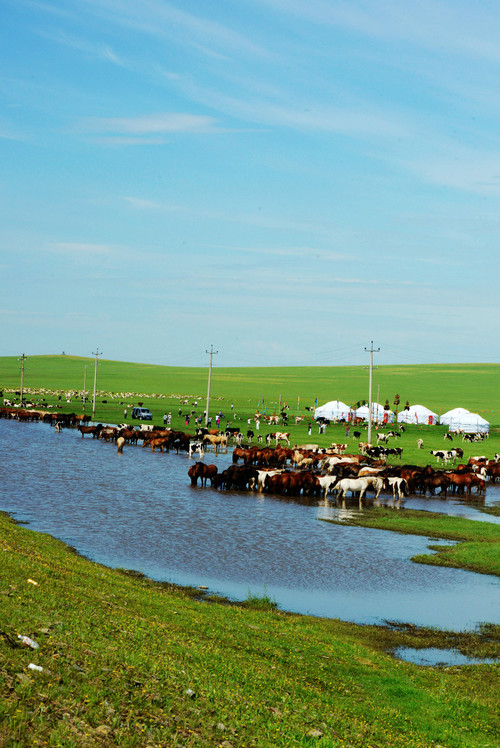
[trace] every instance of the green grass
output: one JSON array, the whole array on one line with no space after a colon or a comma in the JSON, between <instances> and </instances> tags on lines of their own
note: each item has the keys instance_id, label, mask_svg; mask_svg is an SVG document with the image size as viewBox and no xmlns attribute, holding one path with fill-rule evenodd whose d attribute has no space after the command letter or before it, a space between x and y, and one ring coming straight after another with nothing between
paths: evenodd
<instances>
[{"instance_id":1,"label":"green grass","mask_svg":"<svg viewBox=\"0 0 500 748\"><path fill-rule=\"evenodd\" d=\"M286 430L290 432L292 444L314 443L327 447L333 442L348 443L348 451L357 452L358 439L345 437L345 426L331 424L325 434L319 434L314 422L310 437L307 426L313 419L313 411L305 411L306 406L313 408L316 396L320 404L338 397L351 404L367 397L367 372L362 367L260 368L213 369L210 412L213 417L220 409L233 426L239 426L245 434L248 428L247 419L253 417L257 409L278 412L280 401L289 405L290 420ZM153 412L153 423L162 424L163 413L171 411L173 428L194 433L193 423L186 429L184 415L194 409L200 415L206 406L207 369L153 366L104 360L99 363L96 421L112 423L130 422L131 407L140 401ZM459 405L478 412L493 423L500 424L500 402L497 395L500 365L463 364L407 367L379 367L376 379L381 382L380 401L393 400L397 391L402 401L420 402L440 412ZM87 365L87 387L92 395L94 360L67 356L36 356L27 359L24 381L25 389L48 390L47 402L60 406L63 412L82 412L82 401L74 398L68 404L62 392L83 389L83 369ZM435 461L429 454L429 450L443 448L446 427L410 426L397 444L403 448L403 462L422 465ZM458 443L464 450L464 460L473 455L484 454L491 457L500 450L500 426L492 426L489 440L483 444ZM20 383L19 362L15 357L2 357L0 361L0 385L8 398L7 388L18 388ZM367 427L363 425L361 440L367 441ZM424 439L424 449L417 450L418 438ZM260 434L271 430L262 421ZM296 415L304 418L303 423L295 424ZM92 413L91 403L87 403L86 412ZM373 430L372 441L377 439ZM198 399L197 408L192 404ZM251 428L256 429L252 419Z\"/></svg>"},{"instance_id":2,"label":"green grass","mask_svg":"<svg viewBox=\"0 0 500 748\"><path fill-rule=\"evenodd\" d=\"M310 367L220 368L214 365L210 392L214 398L223 401L226 408L232 400L253 409L263 400L270 410L277 408L280 401L301 412L306 405L313 406L317 397L319 405L338 398L351 405L362 399L368 399L368 373L365 367ZM477 412L493 424L500 424L500 401L497 394L500 381L500 364L430 364L415 366L380 366L374 371L373 392L375 400L380 387L380 401L389 400L391 407L396 393L400 395L402 408L406 401L424 404L439 414L458 406ZM112 361L101 359L98 368L98 389L105 391L206 397L208 368L171 367ZM53 389L83 389L84 368L87 364L87 390L93 390L94 359L71 356L32 356L26 360L24 383L25 387L45 387ZM20 387L20 363L16 357L0 357L0 387Z\"/></svg>"},{"instance_id":3,"label":"green grass","mask_svg":"<svg viewBox=\"0 0 500 748\"><path fill-rule=\"evenodd\" d=\"M94 564L82 558L51 537L35 533L0 515L2 633L0 640L0 746L226 746L351 746L470 747L499 745L498 666L423 668L394 660L386 651L402 645L466 646L468 653L498 654L498 632L492 627L464 635L421 630L410 627L363 627L337 621L285 614L275 610L197 600L188 591ZM41 645L36 652L23 646L11 647L18 633L28 634ZM33 672L27 668L30 661L43 667L43 672ZM34 578L39 587L26 582Z\"/></svg>"}]
</instances>

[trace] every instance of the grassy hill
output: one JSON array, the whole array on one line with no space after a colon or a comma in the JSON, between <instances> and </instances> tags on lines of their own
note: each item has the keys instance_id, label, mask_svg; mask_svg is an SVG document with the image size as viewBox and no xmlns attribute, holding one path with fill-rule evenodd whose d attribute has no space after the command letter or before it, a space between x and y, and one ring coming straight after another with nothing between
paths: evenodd
<instances>
[{"instance_id":1,"label":"grassy hill","mask_svg":"<svg viewBox=\"0 0 500 748\"><path fill-rule=\"evenodd\" d=\"M349 404L368 398L368 370L364 367L285 367L251 368L241 367L213 367L210 396L253 410L263 400L270 409L278 407L280 401L302 412L305 406L314 406L317 397L318 405L337 398ZM452 408L460 406L478 413L493 424L500 424L500 364L429 364L412 366L380 366L373 370L373 399L384 403L387 398L392 406L396 392L400 395L402 408L406 401L423 404L440 414ZM104 360L98 364L98 390L108 392L130 392L144 394L185 395L204 398L207 390L208 368L173 367ZM87 369L86 387L92 392L94 375L94 359L63 355L29 357L25 363L24 388L46 388L54 390L83 389L85 365ZM0 357L0 388L20 388L20 363L17 357Z\"/></svg>"}]
</instances>

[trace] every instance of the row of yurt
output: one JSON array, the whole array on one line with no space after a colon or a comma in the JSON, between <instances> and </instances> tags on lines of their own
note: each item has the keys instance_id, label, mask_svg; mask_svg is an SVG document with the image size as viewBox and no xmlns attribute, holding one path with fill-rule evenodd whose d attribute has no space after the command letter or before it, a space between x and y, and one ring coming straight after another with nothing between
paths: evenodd
<instances>
[{"instance_id":1,"label":"row of yurt","mask_svg":"<svg viewBox=\"0 0 500 748\"><path fill-rule=\"evenodd\" d=\"M419 404L409 406L409 409L405 409L398 414L398 423L436 425L438 422L438 415L426 407Z\"/></svg>"},{"instance_id":2,"label":"row of yurt","mask_svg":"<svg viewBox=\"0 0 500 748\"><path fill-rule=\"evenodd\" d=\"M485 433L489 432L489 423L479 415L471 412L463 408L455 408L442 415L440 419L440 423L448 426L450 431L460 431L466 433Z\"/></svg>"},{"instance_id":3,"label":"row of yurt","mask_svg":"<svg viewBox=\"0 0 500 748\"><path fill-rule=\"evenodd\" d=\"M394 423L395 417L394 413L390 410L386 411L382 405L376 402L372 404L372 422L379 423ZM368 421L369 415L369 405L365 405L358 408L354 413L355 417L361 418L365 421Z\"/></svg>"},{"instance_id":4,"label":"row of yurt","mask_svg":"<svg viewBox=\"0 0 500 748\"><path fill-rule=\"evenodd\" d=\"M339 420L343 420L347 421L351 411L350 407L341 401L336 400L326 403L326 404L315 409L314 416L315 419L324 418L331 421Z\"/></svg>"},{"instance_id":5,"label":"row of yurt","mask_svg":"<svg viewBox=\"0 0 500 748\"><path fill-rule=\"evenodd\" d=\"M434 425L439 424L448 425L450 431L461 431L467 433L488 433L490 424L480 416L462 408L456 408L447 412L440 417L428 408L419 404L415 404L400 412L397 419L399 423ZM314 419L324 418L333 421L352 421L354 417L368 421L369 413L369 407L364 405L354 410L341 401L335 400L315 409ZM372 406L372 422L379 423L394 423L395 417L393 412L384 410L383 406L375 402Z\"/></svg>"},{"instance_id":6,"label":"row of yurt","mask_svg":"<svg viewBox=\"0 0 500 748\"><path fill-rule=\"evenodd\" d=\"M341 401L335 400L327 403L315 409L314 416L315 419L324 418L331 421L352 421L354 417L368 421L369 409L367 405L362 406L354 410ZM394 423L394 413L391 411L385 411L382 405L378 403L372 403L372 422L390 423Z\"/></svg>"}]
</instances>

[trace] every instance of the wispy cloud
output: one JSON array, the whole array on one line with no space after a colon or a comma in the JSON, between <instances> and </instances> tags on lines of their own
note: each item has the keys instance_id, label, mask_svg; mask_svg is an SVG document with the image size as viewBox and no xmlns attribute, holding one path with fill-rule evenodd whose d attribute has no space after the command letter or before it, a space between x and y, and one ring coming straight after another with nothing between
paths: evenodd
<instances>
[{"instance_id":1,"label":"wispy cloud","mask_svg":"<svg viewBox=\"0 0 500 748\"><path fill-rule=\"evenodd\" d=\"M67 33L59 29L51 30L45 30L37 29L37 33L42 36L67 47L84 53L89 56L121 66L125 63L109 45L93 43L80 36L75 36Z\"/></svg>"},{"instance_id":2,"label":"wispy cloud","mask_svg":"<svg viewBox=\"0 0 500 748\"><path fill-rule=\"evenodd\" d=\"M152 211L156 211L169 213L174 212L182 212L187 211L185 207L177 205L173 205L147 199L130 196L124 196L123 199L125 202L138 210Z\"/></svg>"},{"instance_id":3,"label":"wispy cloud","mask_svg":"<svg viewBox=\"0 0 500 748\"><path fill-rule=\"evenodd\" d=\"M241 54L254 58L269 59L274 56L271 51L253 41L250 37L233 30L228 26L212 20L206 15L196 15L182 10L163 0L143 0L139 3L132 3L127 0L101 0L97 3L92 0L82 0L81 5L94 14L105 18L110 22L130 28L145 34L172 39L176 44L180 41L197 49L204 54L212 55Z\"/></svg>"},{"instance_id":4,"label":"wispy cloud","mask_svg":"<svg viewBox=\"0 0 500 748\"><path fill-rule=\"evenodd\" d=\"M87 255L111 255L116 253L117 248L112 245L106 244L67 242L56 242L52 243L47 243L44 248L48 251L61 254L76 256Z\"/></svg>"},{"instance_id":5,"label":"wispy cloud","mask_svg":"<svg viewBox=\"0 0 500 748\"><path fill-rule=\"evenodd\" d=\"M81 120L78 125L79 132L88 133L98 133L102 135L111 135L116 138L122 136L148 136L161 134L202 133L212 133L217 131L216 122L213 117L201 115L194 115L187 113L166 112L130 117L114 117L108 118L94 117ZM133 140L129 142L141 142Z\"/></svg>"},{"instance_id":6,"label":"wispy cloud","mask_svg":"<svg viewBox=\"0 0 500 748\"><path fill-rule=\"evenodd\" d=\"M0 120L0 139L13 140L23 141L27 139L27 136L19 131L15 130L12 125Z\"/></svg>"},{"instance_id":7,"label":"wispy cloud","mask_svg":"<svg viewBox=\"0 0 500 748\"><path fill-rule=\"evenodd\" d=\"M472 13L469 3L447 2L440 0L422 0L415 4L403 3L398 0L382 0L376 4L364 2L353 3L342 0L332 3L327 0L257 0L262 5L313 23L333 26L373 38L397 40L439 50L464 54L493 61L500 61L500 49L497 42L497 26L492 21L491 7L486 4L475 7Z\"/></svg>"}]
</instances>

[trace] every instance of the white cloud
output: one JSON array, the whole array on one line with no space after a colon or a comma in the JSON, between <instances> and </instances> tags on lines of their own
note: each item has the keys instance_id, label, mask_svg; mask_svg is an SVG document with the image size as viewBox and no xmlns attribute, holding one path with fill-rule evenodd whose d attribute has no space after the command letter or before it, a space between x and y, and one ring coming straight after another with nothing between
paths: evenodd
<instances>
[{"instance_id":1,"label":"white cloud","mask_svg":"<svg viewBox=\"0 0 500 748\"><path fill-rule=\"evenodd\" d=\"M96 132L101 134L110 133L117 135L149 135L163 133L204 133L216 131L214 117L184 113L167 112L130 117L120 117L102 118L98 117L86 118L80 122L81 130L88 133Z\"/></svg>"}]
</instances>

